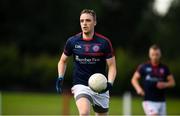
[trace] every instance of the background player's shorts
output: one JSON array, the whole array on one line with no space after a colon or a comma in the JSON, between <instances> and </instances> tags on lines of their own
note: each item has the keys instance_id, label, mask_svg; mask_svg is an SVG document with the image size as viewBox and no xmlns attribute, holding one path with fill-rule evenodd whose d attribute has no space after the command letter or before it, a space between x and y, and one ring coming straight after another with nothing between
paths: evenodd
<instances>
[{"instance_id":1,"label":"background player's shorts","mask_svg":"<svg viewBox=\"0 0 180 116\"><path fill-rule=\"evenodd\" d=\"M143 101L143 103L142 103L145 114L148 116L148 115L157 114L160 116L165 116L166 114L166 102L161 102L147 101Z\"/></svg>"},{"instance_id":2,"label":"background player's shorts","mask_svg":"<svg viewBox=\"0 0 180 116\"><path fill-rule=\"evenodd\" d=\"M74 95L74 97L76 101L80 98L82 97L86 97L91 103L95 112L100 113L104 113L108 112L109 104L109 91L105 92L107 93L99 94L94 92L87 86L83 86L85 85L77 84L79 85L74 85L71 90L72 90L72 92Z\"/></svg>"}]
</instances>

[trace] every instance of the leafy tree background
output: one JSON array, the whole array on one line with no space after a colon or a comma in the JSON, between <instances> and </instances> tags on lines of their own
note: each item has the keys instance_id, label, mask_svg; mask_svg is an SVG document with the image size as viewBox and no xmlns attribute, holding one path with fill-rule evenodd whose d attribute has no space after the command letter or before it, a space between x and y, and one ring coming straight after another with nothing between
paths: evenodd
<instances>
[{"instance_id":1,"label":"leafy tree background","mask_svg":"<svg viewBox=\"0 0 180 116\"><path fill-rule=\"evenodd\" d=\"M177 0L174 1L168 13L163 17L160 16L153 12L152 7L153 0L76 0L16 0L18 1L10 0L1 0L0 5L1 23L0 30L0 89L6 91L44 91L55 92L55 81L57 77L57 64L65 42L67 38L79 32L80 32L79 21L79 14L81 10L85 8L94 9L97 13L98 23L96 27L96 31L103 34L111 39L112 42L115 49L118 69L118 74L112 94L121 94L125 91L133 91L130 81L132 75L138 64L147 60L147 56L148 48L151 44L156 43L162 47L163 55L162 61L169 65L171 70L175 77L177 85L174 89L169 91L169 95L180 96L179 92L180 88L180 75L179 71L180 67L180 54L179 50L180 36L179 31L180 33L180 2ZM72 58L70 60L65 77L64 89L71 87Z\"/></svg>"}]
</instances>

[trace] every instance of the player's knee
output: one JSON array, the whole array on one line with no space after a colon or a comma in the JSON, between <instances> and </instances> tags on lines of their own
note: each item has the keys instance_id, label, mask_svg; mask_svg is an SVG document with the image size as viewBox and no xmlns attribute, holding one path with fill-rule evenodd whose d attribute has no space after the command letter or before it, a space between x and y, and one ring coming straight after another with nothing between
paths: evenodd
<instances>
[{"instance_id":1,"label":"player's knee","mask_svg":"<svg viewBox=\"0 0 180 116\"><path fill-rule=\"evenodd\" d=\"M90 102L87 98L81 97L83 98L78 99L76 102L79 112L79 115L82 116L88 116L90 113Z\"/></svg>"},{"instance_id":2,"label":"player's knee","mask_svg":"<svg viewBox=\"0 0 180 116\"><path fill-rule=\"evenodd\" d=\"M90 115L90 108L86 106L78 108L79 110L79 115L82 116L86 116Z\"/></svg>"}]
</instances>

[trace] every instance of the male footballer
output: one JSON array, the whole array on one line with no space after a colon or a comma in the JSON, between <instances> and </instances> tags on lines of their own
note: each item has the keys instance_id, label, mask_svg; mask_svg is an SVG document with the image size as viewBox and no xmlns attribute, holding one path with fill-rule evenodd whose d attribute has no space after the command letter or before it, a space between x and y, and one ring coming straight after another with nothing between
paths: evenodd
<instances>
[{"instance_id":1,"label":"male footballer","mask_svg":"<svg viewBox=\"0 0 180 116\"><path fill-rule=\"evenodd\" d=\"M90 106L92 105L94 111L96 115L108 115L109 101L109 90L111 90L114 81L116 76L116 64L115 57L113 51L112 45L109 39L100 34L96 33L94 30L95 27L97 22L96 19L96 14L93 10L85 9L81 11L80 16L80 24L82 32L73 36L68 39L64 48L64 52L62 54L58 64L58 73L59 75L57 79L56 86L57 91L60 93L62 92L62 83L66 69L67 62L69 57L73 56L74 63L73 76L73 86L71 90L74 95L74 96L79 113L80 116L90 115ZM106 89L99 93L96 93L91 90L88 86L88 80L90 76L95 73L100 73L104 74L108 78L107 87ZM107 74L106 73L106 69L108 69Z\"/></svg>"},{"instance_id":2,"label":"male footballer","mask_svg":"<svg viewBox=\"0 0 180 116\"><path fill-rule=\"evenodd\" d=\"M132 78L131 82L135 89L138 95L144 96L144 100L142 104L143 106L144 111L147 116L165 116L166 114L166 109L165 90L168 88L174 87L175 85L175 81L168 67L160 62L161 55L161 51L160 47L156 45L152 45L149 49L149 56L150 60L146 63L139 65ZM142 81L142 87L141 84L139 82L140 78Z\"/></svg>"}]
</instances>

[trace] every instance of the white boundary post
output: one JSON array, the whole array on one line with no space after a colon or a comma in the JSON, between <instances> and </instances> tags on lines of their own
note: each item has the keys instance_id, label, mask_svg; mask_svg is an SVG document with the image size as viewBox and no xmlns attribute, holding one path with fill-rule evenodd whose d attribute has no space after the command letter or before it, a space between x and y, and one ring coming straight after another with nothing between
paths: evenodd
<instances>
[{"instance_id":1,"label":"white boundary post","mask_svg":"<svg viewBox=\"0 0 180 116\"><path fill-rule=\"evenodd\" d=\"M123 108L122 106L123 110L123 115L126 116L131 116L131 104L132 100L131 93L129 92L125 92L123 96Z\"/></svg>"}]
</instances>

